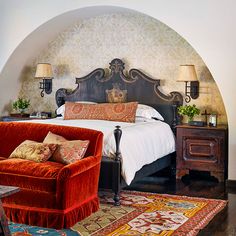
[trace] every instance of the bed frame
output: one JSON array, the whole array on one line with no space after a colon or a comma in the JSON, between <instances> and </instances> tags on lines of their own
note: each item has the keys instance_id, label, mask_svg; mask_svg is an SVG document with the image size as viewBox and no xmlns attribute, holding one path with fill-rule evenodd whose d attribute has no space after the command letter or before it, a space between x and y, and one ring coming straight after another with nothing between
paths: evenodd
<instances>
[{"instance_id":1,"label":"bed frame","mask_svg":"<svg viewBox=\"0 0 236 236\"><path fill-rule=\"evenodd\" d=\"M106 102L111 91L117 91L119 96L127 102L138 101L139 103L151 106L159 111L164 118L165 122L169 124L175 133L175 127L179 120L177 114L176 110L178 106L183 104L183 96L178 92L174 91L167 95L163 94L159 89L160 85L160 80L154 80L139 70L137 69L132 69L128 72L124 72L125 64L121 59L116 58L111 61L109 70L111 71L100 68L94 70L86 76L76 79L77 88L73 90L62 88L58 89L56 93L56 102L58 107L62 105L67 101L92 101L100 103ZM115 205L120 205L120 199L119 195L122 188L127 186L121 176L121 163L120 140L122 135L122 131L119 126L116 126L114 133L116 144L116 151L114 160L104 156L102 159L100 175L99 188L113 189L114 194L114 198ZM158 171L171 165L173 154L170 154L150 164L144 166L141 170L137 172L132 183L142 178Z\"/></svg>"}]
</instances>

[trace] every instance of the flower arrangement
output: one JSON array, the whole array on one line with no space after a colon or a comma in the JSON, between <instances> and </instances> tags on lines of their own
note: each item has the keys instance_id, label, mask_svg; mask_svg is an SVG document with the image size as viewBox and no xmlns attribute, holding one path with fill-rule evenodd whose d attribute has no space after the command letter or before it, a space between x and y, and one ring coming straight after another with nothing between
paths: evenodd
<instances>
[{"instance_id":1,"label":"flower arrangement","mask_svg":"<svg viewBox=\"0 0 236 236\"><path fill-rule=\"evenodd\" d=\"M180 115L184 115L188 116L188 120L191 121L192 121L195 115L199 115L200 113L200 109L196 107L196 106L194 103L193 105L189 105L181 106L178 107L178 114Z\"/></svg>"},{"instance_id":2,"label":"flower arrangement","mask_svg":"<svg viewBox=\"0 0 236 236\"><path fill-rule=\"evenodd\" d=\"M12 106L14 110L19 111L20 111L20 112L22 115L25 111L30 105L30 101L29 99L19 98L17 100L13 102Z\"/></svg>"}]
</instances>

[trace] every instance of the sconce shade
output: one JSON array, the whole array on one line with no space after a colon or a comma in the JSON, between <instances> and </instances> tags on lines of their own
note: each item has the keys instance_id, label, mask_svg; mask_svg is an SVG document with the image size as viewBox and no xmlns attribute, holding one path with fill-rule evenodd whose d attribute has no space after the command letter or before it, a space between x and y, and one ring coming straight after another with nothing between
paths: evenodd
<instances>
[{"instance_id":1,"label":"sconce shade","mask_svg":"<svg viewBox=\"0 0 236 236\"><path fill-rule=\"evenodd\" d=\"M196 73L195 66L193 65L180 65L179 70L179 75L177 81L178 82L187 82L198 81L197 75Z\"/></svg>"},{"instance_id":2,"label":"sconce shade","mask_svg":"<svg viewBox=\"0 0 236 236\"><path fill-rule=\"evenodd\" d=\"M52 67L51 64L47 63L41 63L37 64L36 72L35 77L36 78L45 78L52 79L53 75L52 71Z\"/></svg>"},{"instance_id":3,"label":"sconce shade","mask_svg":"<svg viewBox=\"0 0 236 236\"><path fill-rule=\"evenodd\" d=\"M46 94L50 94L52 91L52 81L53 75L52 68L51 64L47 63L40 63L38 64L37 65L35 76L35 78L42 78L43 80L44 81L40 82L40 87L39 87L41 90L41 97L44 97L44 91Z\"/></svg>"}]
</instances>

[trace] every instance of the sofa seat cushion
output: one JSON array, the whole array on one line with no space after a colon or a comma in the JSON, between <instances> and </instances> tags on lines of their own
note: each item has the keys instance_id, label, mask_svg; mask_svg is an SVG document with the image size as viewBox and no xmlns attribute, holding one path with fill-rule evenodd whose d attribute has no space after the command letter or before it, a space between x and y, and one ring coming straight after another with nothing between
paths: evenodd
<instances>
[{"instance_id":1,"label":"sofa seat cushion","mask_svg":"<svg viewBox=\"0 0 236 236\"><path fill-rule=\"evenodd\" d=\"M17 159L14 158L10 159L0 160L0 184L5 185L10 185L17 186L21 188L36 190L50 192L56 192L56 179L60 169L64 167L64 165L60 163L53 162L47 161L43 163L39 163L32 161L21 159Z\"/></svg>"}]
</instances>

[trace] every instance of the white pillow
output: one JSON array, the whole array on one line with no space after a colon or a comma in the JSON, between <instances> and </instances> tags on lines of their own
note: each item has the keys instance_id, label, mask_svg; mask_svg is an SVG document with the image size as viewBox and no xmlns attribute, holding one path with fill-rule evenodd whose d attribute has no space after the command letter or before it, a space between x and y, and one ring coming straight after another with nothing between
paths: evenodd
<instances>
[{"instance_id":1,"label":"white pillow","mask_svg":"<svg viewBox=\"0 0 236 236\"><path fill-rule=\"evenodd\" d=\"M137 116L135 118L135 123L144 122L153 122L156 120L143 117Z\"/></svg>"},{"instance_id":2,"label":"white pillow","mask_svg":"<svg viewBox=\"0 0 236 236\"><path fill-rule=\"evenodd\" d=\"M65 108L65 104L63 104L63 105L56 109L56 114L58 115L62 115L60 116L64 117ZM98 104L96 102L86 101L78 101L75 103L79 103L92 104Z\"/></svg>"},{"instance_id":3,"label":"white pillow","mask_svg":"<svg viewBox=\"0 0 236 236\"><path fill-rule=\"evenodd\" d=\"M164 119L160 113L155 109L154 108L147 105L142 104L138 104L138 106L136 112L136 117L140 117L144 118L149 119L155 118L159 120L164 121Z\"/></svg>"}]
</instances>

